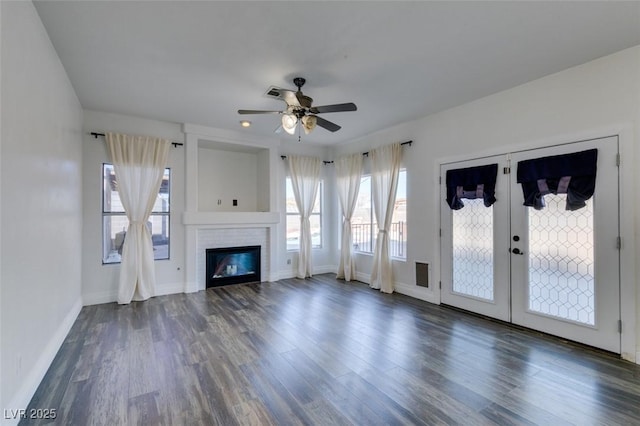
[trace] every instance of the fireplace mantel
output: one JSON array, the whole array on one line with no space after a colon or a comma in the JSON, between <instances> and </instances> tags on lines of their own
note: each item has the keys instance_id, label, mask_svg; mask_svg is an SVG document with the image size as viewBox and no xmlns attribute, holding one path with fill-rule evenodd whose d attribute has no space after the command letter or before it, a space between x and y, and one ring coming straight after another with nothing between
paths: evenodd
<instances>
[{"instance_id":1,"label":"fireplace mantel","mask_svg":"<svg viewBox=\"0 0 640 426\"><path fill-rule=\"evenodd\" d=\"M185 171L185 211L182 215L182 222L185 227L185 292L205 290L205 249L225 246L242 245L260 245L262 249L261 278L266 281L274 281L278 278L275 273L278 247L278 232L281 215L278 211L277 188L277 172L281 166L278 148L280 141L275 138L253 137L245 132L229 131L184 123L183 128L185 135L185 161L188 166ZM256 153L260 179L257 188L256 210L268 210L267 212L259 211L204 211L198 203L200 178L199 171L199 153L201 147L225 151L245 153Z\"/></svg>"},{"instance_id":2,"label":"fireplace mantel","mask_svg":"<svg viewBox=\"0 0 640 426\"><path fill-rule=\"evenodd\" d=\"M279 223L280 219L280 213L276 212L185 212L183 215L183 224L188 226L191 225L224 227L251 226L271 226Z\"/></svg>"}]
</instances>

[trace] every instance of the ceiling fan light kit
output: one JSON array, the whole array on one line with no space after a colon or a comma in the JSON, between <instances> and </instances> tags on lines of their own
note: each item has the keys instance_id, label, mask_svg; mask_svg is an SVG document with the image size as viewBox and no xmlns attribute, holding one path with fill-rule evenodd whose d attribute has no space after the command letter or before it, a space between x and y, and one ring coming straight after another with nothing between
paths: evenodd
<instances>
[{"instance_id":1,"label":"ceiling fan light kit","mask_svg":"<svg viewBox=\"0 0 640 426\"><path fill-rule=\"evenodd\" d=\"M281 119L283 129L289 134L294 135L296 127L298 120L296 116L292 113L283 113Z\"/></svg>"},{"instance_id":2,"label":"ceiling fan light kit","mask_svg":"<svg viewBox=\"0 0 640 426\"><path fill-rule=\"evenodd\" d=\"M305 134L309 134L317 125L332 132L339 130L342 127L315 114L337 112L352 111L356 111L358 107L353 103L346 103L320 106L316 108L312 106L313 99L303 94L300 88L305 84L306 80L301 77L296 77L293 81L297 87L297 91L277 88L273 87L268 90L268 94L282 100L286 103L287 107L284 111L264 110L238 110L238 114L281 114L281 119L282 127L289 135L294 135L298 122L300 122Z\"/></svg>"},{"instance_id":3,"label":"ceiling fan light kit","mask_svg":"<svg viewBox=\"0 0 640 426\"><path fill-rule=\"evenodd\" d=\"M317 117L312 115L304 115L301 120L304 131L307 135L316 127L317 121Z\"/></svg>"}]
</instances>

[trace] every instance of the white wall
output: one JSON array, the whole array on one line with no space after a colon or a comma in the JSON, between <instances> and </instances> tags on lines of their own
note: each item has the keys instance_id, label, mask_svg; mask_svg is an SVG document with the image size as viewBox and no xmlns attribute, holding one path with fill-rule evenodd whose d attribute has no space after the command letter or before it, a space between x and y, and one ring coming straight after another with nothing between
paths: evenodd
<instances>
[{"instance_id":1,"label":"white wall","mask_svg":"<svg viewBox=\"0 0 640 426\"><path fill-rule=\"evenodd\" d=\"M334 149L335 156L353 152L364 151L376 146L413 139L413 146L405 148L404 160L408 173L407 191L408 205L408 262L394 262L395 278L402 292L409 292L417 297L438 302L439 294L435 289L426 290L415 286L414 261L428 261L432 266L432 276L437 283L439 275L438 211L439 205L437 174L439 160L446 157L475 156L502 152L524 146L539 146L576 140L581 138L608 135L621 129L624 134L621 175L630 177L625 182L621 209L633 229L622 229L627 242L621 257L632 260L623 265L623 286L632 279L637 289L640 278L633 264L636 254L635 247L640 247L638 233L640 229L640 198L637 194L640 184L640 172L633 169L638 157L635 146L640 142L640 45L617 53L523 85L422 119L382 131ZM367 277L370 272L370 258L358 255L355 267ZM636 340L640 343L640 317L635 324L625 324L626 336L635 329ZM629 360L636 357L628 347L623 356ZM637 291L635 310L640 311L640 291Z\"/></svg>"},{"instance_id":2,"label":"white wall","mask_svg":"<svg viewBox=\"0 0 640 426\"><path fill-rule=\"evenodd\" d=\"M3 108L1 104L1 98L0 100L0 225L2 220L2 157L2 126ZM2 7L0 7L0 96L2 93L2 78L3 74L2 69L2 51L1 42L3 33L2 28ZM3 325L1 312L0 315L0 383L2 383L3 372L4 370L2 366L3 364L2 349L1 351L3 341L2 336ZM2 276L1 272L2 268L2 227L0 226L0 308L2 307ZM0 407L4 407L3 388L0 384Z\"/></svg>"},{"instance_id":3,"label":"white wall","mask_svg":"<svg viewBox=\"0 0 640 426\"><path fill-rule=\"evenodd\" d=\"M258 211L258 153L237 152L202 147L198 148L198 211L213 211L230 212L234 211L251 212ZM238 200L238 205L233 207L232 200ZM217 204L219 199L222 204Z\"/></svg>"},{"instance_id":4,"label":"white wall","mask_svg":"<svg viewBox=\"0 0 640 426\"><path fill-rule=\"evenodd\" d=\"M0 405L3 409L25 408L81 308L81 226L82 222L81 161L81 140L82 110L74 91L33 5L29 2L0 2L1 18L2 63L1 186L2 199L1 222L1 337L0 348L2 363L0 367L2 398ZM7 425L17 423L17 419L4 419Z\"/></svg>"},{"instance_id":5,"label":"white wall","mask_svg":"<svg viewBox=\"0 0 640 426\"><path fill-rule=\"evenodd\" d=\"M271 200L270 175L271 168L270 165L270 154L269 150L263 150L257 153L257 206L257 211L262 212L269 212L271 208L270 204Z\"/></svg>"},{"instance_id":6,"label":"white wall","mask_svg":"<svg viewBox=\"0 0 640 426\"><path fill-rule=\"evenodd\" d=\"M182 142L184 138L180 124L164 122L123 115L85 110L83 128L83 228L82 245L83 249L82 264L82 296L84 305L116 301L120 264L102 265L102 203L101 199L102 177L101 172L102 164L110 161L105 142L103 137L94 138L88 133L109 131L137 135L146 135L166 138L172 141ZM171 169L170 230L170 259L156 261L156 294L164 294L182 292L184 287L185 237L182 223L185 201L184 195L185 191L184 177L185 173L184 147L172 147L170 147L168 165Z\"/></svg>"}]
</instances>

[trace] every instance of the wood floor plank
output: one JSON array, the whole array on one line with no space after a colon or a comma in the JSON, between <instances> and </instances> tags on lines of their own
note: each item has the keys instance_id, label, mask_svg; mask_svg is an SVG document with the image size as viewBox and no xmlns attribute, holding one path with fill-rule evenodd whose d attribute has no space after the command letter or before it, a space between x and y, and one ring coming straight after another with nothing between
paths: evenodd
<instances>
[{"instance_id":1,"label":"wood floor plank","mask_svg":"<svg viewBox=\"0 0 640 426\"><path fill-rule=\"evenodd\" d=\"M160 379L159 384L159 408L164 424L184 425L189 424L206 424L212 416L210 406L205 399L196 374L192 366L182 362L181 356L176 356L176 348L181 347L173 342L155 342L154 347L157 362L155 366Z\"/></svg>"},{"instance_id":2,"label":"wood floor plank","mask_svg":"<svg viewBox=\"0 0 640 426\"><path fill-rule=\"evenodd\" d=\"M73 425L88 424L92 405L90 397L92 392L93 381L87 380L70 383L66 390L63 400L60 405L60 411L57 415L57 423L62 424Z\"/></svg>"},{"instance_id":3,"label":"wood floor plank","mask_svg":"<svg viewBox=\"0 0 640 426\"><path fill-rule=\"evenodd\" d=\"M159 391L157 391L137 396L129 399L128 422L129 425L159 425L163 424L162 418L159 411L157 399L159 395Z\"/></svg>"},{"instance_id":4,"label":"wood floor plank","mask_svg":"<svg viewBox=\"0 0 640 426\"><path fill-rule=\"evenodd\" d=\"M255 400L251 400L234 406L234 414L239 424L247 426L273 426L278 425L270 415L262 403Z\"/></svg>"},{"instance_id":5,"label":"wood floor plank","mask_svg":"<svg viewBox=\"0 0 640 426\"><path fill-rule=\"evenodd\" d=\"M159 379L156 368L157 363L151 335L150 327L134 329L131 333L132 339L131 343L127 346L128 364L130 373L128 379L128 395L130 399L141 395L149 395L159 389Z\"/></svg>"},{"instance_id":6,"label":"wood floor plank","mask_svg":"<svg viewBox=\"0 0 640 426\"><path fill-rule=\"evenodd\" d=\"M27 408L31 409L57 409L57 419L23 419L21 425L381 425L396 424L527 425L640 424L640 366L626 362L610 354L567 341L396 294L382 294L361 283L338 281L329 273L303 280L291 279L270 283L225 286L197 293L163 296L127 305L108 304L84 307Z\"/></svg>"},{"instance_id":7,"label":"wood floor plank","mask_svg":"<svg viewBox=\"0 0 640 426\"><path fill-rule=\"evenodd\" d=\"M433 422L434 418L426 419L422 419L414 412L405 408L399 403L372 384L367 381L359 375L354 373L350 373L338 378L339 382L346 387L360 400L364 403L381 419L384 424L413 424L417 425L438 424L445 424L443 421Z\"/></svg>"},{"instance_id":8,"label":"wood floor plank","mask_svg":"<svg viewBox=\"0 0 640 426\"><path fill-rule=\"evenodd\" d=\"M32 399L30 406L39 408L60 410L65 393L73 375L74 369L82 352L83 345L81 340L75 340L77 341L64 343L54 359L42 382L36 391ZM65 386L60 386L61 382Z\"/></svg>"},{"instance_id":9,"label":"wood floor plank","mask_svg":"<svg viewBox=\"0 0 640 426\"><path fill-rule=\"evenodd\" d=\"M338 411L354 425L372 425L383 424L382 419L371 410L364 402L359 399L347 388L299 350L293 350L282 355L297 371L323 395L324 399L334 406Z\"/></svg>"},{"instance_id":10,"label":"wood floor plank","mask_svg":"<svg viewBox=\"0 0 640 426\"><path fill-rule=\"evenodd\" d=\"M97 365L101 355L98 344L96 343L87 344L85 341L77 361L74 366L70 380L74 382L79 381L84 381L91 377L95 374Z\"/></svg>"},{"instance_id":11,"label":"wood floor plank","mask_svg":"<svg viewBox=\"0 0 640 426\"><path fill-rule=\"evenodd\" d=\"M89 401L92 408L90 418L89 416L87 425L102 425L106 424L121 425L128 425L128 390L130 369L128 351L125 349L117 349L111 351L103 356L100 363L96 377L89 379L91 383L91 392Z\"/></svg>"},{"instance_id":12,"label":"wood floor plank","mask_svg":"<svg viewBox=\"0 0 640 426\"><path fill-rule=\"evenodd\" d=\"M209 369L205 365L197 364L192 367L196 373L196 376L202 390L203 401L210 405L211 421L213 424L228 425L233 425L237 424L236 420L233 414L233 405L229 404L227 398L225 398L225 390L216 381L213 377Z\"/></svg>"},{"instance_id":13,"label":"wood floor plank","mask_svg":"<svg viewBox=\"0 0 640 426\"><path fill-rule=\"evenodd\" d=\"M266 409L279 425L297 425L310 424L310 419L303 412L301 407L281 384L274 378L270 372L262 370L256 366L247 364L240 368L257 393L259 399L264 405Z\"/></svg>"}]
</instances>

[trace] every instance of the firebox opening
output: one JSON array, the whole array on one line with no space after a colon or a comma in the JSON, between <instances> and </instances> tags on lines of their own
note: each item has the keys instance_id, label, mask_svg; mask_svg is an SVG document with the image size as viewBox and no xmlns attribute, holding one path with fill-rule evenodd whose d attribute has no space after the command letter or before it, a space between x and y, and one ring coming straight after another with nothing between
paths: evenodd
<instances>
[{"instance_id":1,"label":"firebox opening","mask_svg":"<svg viewBox=\"0 0 640 426\"><path fill-rule=\"evenodd\" d=\"M206 249L206 271L207 279L206 288L233 284L255 282L261 282L260 246L246 246L244 247L230 247L224 248Z\"/></svg>"}]
</instances>

